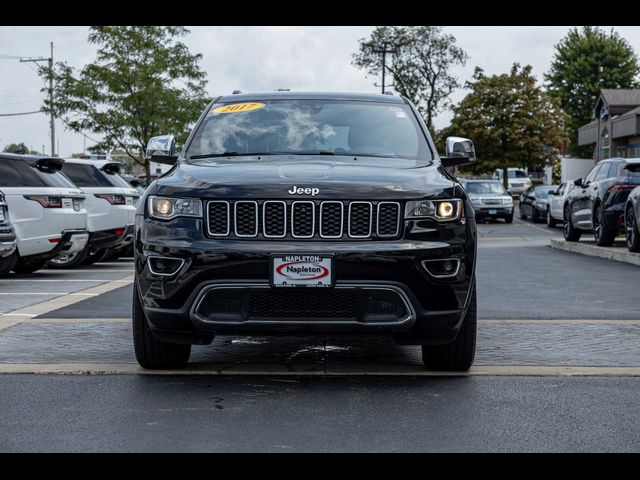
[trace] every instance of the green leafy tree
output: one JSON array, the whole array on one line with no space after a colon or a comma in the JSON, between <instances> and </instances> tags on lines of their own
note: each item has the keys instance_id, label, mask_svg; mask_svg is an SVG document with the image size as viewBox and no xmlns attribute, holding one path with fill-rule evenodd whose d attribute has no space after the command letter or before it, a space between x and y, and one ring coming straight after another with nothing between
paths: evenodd
<instances>
[{"instance_id":1,"label":"green leafy tree","mask_svg":"<svg viewBox=\"0 0 640 480\"><path fill-rule=\"evenodd\" d=\"M92 26L87 41L97 46L97 59L77 72L64 63L57 63L51 72L47 66L40 69L42 78L54 77L54 104L46 101L42 110L48 112L53 110L55 116L61 119L70 130L78 132L90 131L100 135L103 140L91 147L91 151L109 151L119 147L130 158L144 167L149 176L150 169L144 154L147 142L153 136L170 133L176 134L178 143L183 143L188 136L190 124L195 122L208 100L205 89L207 75L199 68L200 54L192 55L179 38L190 32L186 29L178 26Z\"/></svg>"},{"instance_id":2,"label":"green leafy tree","mask_svg":"<svg viewBox=\"0 0 640 480\"><path fill-rule=\"evenodd\" d=\"M3 152L9 153L24 154L28 154L39 155L40 153L34 150L28 148L25 143L21 142L22 143L12 143L5 146Z\"/></svg>"},{"instance_id":3,"label":"green leafy tree","mask_svg":"<svg viewBox=\"0 0 640 480\"><path fill-rule=\"evenodd\" d=\"M393 52L386 64L386 70L392 75L394 90L411 100L422 114L429 129L433 131L433 120L438 114L451 105L450 98L451 93L461 86L458 80L450 71L454 65L465 65L468 57L464 50L456 46L455 36L443 33L442 26L382 26L376 28L368 39L359 39L359 51L353 55L353 65L365 70L369 75L379 75L382 71L382 56L378 51L385 50Z\"/></svg>"},{"instance_id":4,"label":"green leafy tree","mask_svg":"<svg viewBox=\"0 0 640 480\"><path fill-rule=\"evenodd\" d=\"M562 107L569 116L567 123L567 135L570 143L569 152L574 155L591 157L591 149L580 148L577 143L578 129L592 120L594 104L601 89L615 89L634 88L638 86L637 78L640 71L638 60L631 45L613 29L609 34L597 27L586 26L581 29L574 28L565 36L557 46L550 70L545 76L549 92L560 98Z\"/></svg>"},{"instance_id":5,"label":"green leafy tree","mask_svg":"<svg viewBox=\"0 0 640 480\"><path fill-rule=\"evenodd\" d=\"M518 167L533 169L553 163L557 157L557 148L563 142L564 115L559 104L559 100L548 95L537 84L535 77L531 75L531 67L514 64L509 74L487 76L477 67L472 80L466 84L471 91L454 110L454 117L450 126L440 133L441 138L453 135L467 137L474 141L478 160L476 164L464 168L474 173L490 173L497 169L503 170L503 178L506 188L508 179L507 168Z\"/></svg>"}]
</instances>

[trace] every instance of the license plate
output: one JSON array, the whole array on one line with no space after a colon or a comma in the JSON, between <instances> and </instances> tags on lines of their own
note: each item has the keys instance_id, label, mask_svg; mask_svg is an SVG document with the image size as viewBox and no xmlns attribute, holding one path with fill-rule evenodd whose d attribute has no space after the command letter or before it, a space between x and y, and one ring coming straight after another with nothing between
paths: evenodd
<instances>
[{"instance_id":1,"label":"license plate","mask_svg":"<svg viewBox=\"0 0 640 480\"><path fill-rule=\"evenodd\" d=\"M334 285L333 259L329 256L305 255L273 255L271 258L271 285L274 287L299 287L328 288Z\"/></svg>"},{"instance_id":2,"label":"license plate","mask_svg":"<svg viewBox=\"0 0 640 480\"><path fill-rule=\"evenodd\" d=\"M489 212L490 215L494 215L497 214L497 210L495 209L490 209Z\"/></svg>"}]
</instances>

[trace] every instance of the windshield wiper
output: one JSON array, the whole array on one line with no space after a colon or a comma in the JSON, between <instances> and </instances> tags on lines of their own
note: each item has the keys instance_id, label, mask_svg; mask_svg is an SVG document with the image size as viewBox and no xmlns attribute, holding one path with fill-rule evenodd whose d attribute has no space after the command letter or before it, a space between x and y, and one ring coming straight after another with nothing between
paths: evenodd
<instances>
[{"instance_id":1,"label":"windshield wiper","mask_svg":"<svg viewBox=\"0 0 640 480\"><path fill-rule=\"evenodd\" d=\"M263 156L286 155L301 155L310 156L314 155L321 156L335 156L336 154L330 151L312 151L314 152L306 151L299 152L291 151L265 152L259 152L241 153L233 151L228 151L223 153L215 153L194 155L188 158L191 159L198 159L215 158L226 157L249 156Z\"/></svg>"}]
</instances>

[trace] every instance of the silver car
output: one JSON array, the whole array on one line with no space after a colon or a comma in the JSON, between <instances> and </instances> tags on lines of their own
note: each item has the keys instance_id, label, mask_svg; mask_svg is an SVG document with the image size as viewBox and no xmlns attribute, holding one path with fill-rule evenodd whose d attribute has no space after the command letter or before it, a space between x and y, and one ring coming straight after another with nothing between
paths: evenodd
<instances>
[{"instance_id":1,"label":"silver car","mask_svg":"<svg viewBox=\"0 0 640 480\"><path fill-rule=\"evenodd\" d=\"M569 193L576 187L573 180L568 181L563 183L556 189L558 190L550 191L548 195L547 226L554 227L559 224L564 223L564 207L565 201Z\"/></svg>"},{"instance_id":2,"label":"silver car","mask_svg":"<svg viewBox=\"0 0 640 480\"><path fill-rule=\"evenodd\" d=\"M460 180L470 199L476 215L476 219L495 219L499 218L504 219L506 223L513 223L514 206L513 200L500 181L494 180L483 180L485 179L472 180L462 179Z\"/></svg>"}]
</instances>

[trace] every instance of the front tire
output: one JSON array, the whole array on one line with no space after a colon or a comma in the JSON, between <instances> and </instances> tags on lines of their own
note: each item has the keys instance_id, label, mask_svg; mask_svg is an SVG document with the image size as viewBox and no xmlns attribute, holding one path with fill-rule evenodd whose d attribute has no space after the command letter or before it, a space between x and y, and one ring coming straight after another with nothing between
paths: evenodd
<instances>
[{"instance_id":1,"label":"front tire","mask_svg":"<svg viewBox=\"0 0 640 480\"><path fill-rule=\"evenodd\" d=\"M582 231L574 227L571 218L571 214L570 210L567 205L564 210L564 221L563 232L565 241L570 242L577 242L581 239Z\"/></svg>"},{"instance_id":2,"label":"front tire","mask_svg":"<svg viewBox=\"0 0 640 480\"><path fill-rule=\"evenodd\" d=\"M13 254L3 259L0 259L0 278L5 276L9 274L10 272L15 266L18 260L18 254L16 249Z\"/></svg>"},{"instance_id":3,"label":"front tire","mask_svg":"<svg viewBox=\"0 0 640 480\"><path fill-rule=\"evenodd\" d=\"M154 337L146 319L139 297L137 289L137 285L134 284L133 293L133 307L132 311L133 323L133 337L135 354L138 362L144 369L179 369L185 367L188 363L191 351L191 345L187 344L175 344L160 341Z\"/></svg>"},{"instance_id":4,"label":"front tire","mask_svg":"<svg viewBox=\"0 0 640 480\"><path fill-rule=\"evenodd\" d=\"M640 231L638 227L637 219L632 205L627 211L625 215L625 224L626 240L628 251L637 253L640 252Z\"/></svg>"},{"instance_id":5,"label":"front tire","mask_svg":"<svg viewBox=\"0 0 640 480\"><path fill-rule=\"evenodd\" d=\"M471 300L460 329L456 338L453 342L443 345L422 345L422 357L425 367L432 370L441 371L457 371L464 372L469 370L473 363L475 355L477 324L477 304L476 289L474 284L471 295Z\"/></svg>"},{"instance_id":6,"label":"front tire","mask_svg":"<svg viewBox=\"0 0 640 480\"><path fill-rule=\"evenodd\" d=\"M615 238L615 233L609 230L606 226L604 217L604 213L601 205L599 205L594 213L594 220L593 224L594 228L594 235L595 241L598 246L607 247L613 245Z\"/></svg>"},{"instance_id":7,"label":"front tire","mask_svg":"<svg viewBox=\"0 0 640 480\"><path fill-rule=\"evenodd\" d=\"M550 212L550 209L547 209L547 226L550 228L555 228L557 224L557 222L552 216Z\"/></svg>"},{"instance_id":8,"label":"front tire","mask_svg":"<svg viewBox=\"0 0 640 480\"><path fill-rule=\"evenodd\" d=\"M513 222L514 215L512 211L512 213L506 217L505 218L505 223L508 224L512 224Z\"/></svg>"},{"instance_id":9,"label":"front tire","mask_svg":"<svg viewBox=\"0 0 640 480\"><path fill-rule=\"evenodd\" d=\"M531 218L533 223L539 223L540 219L540 215L536 207L532 207L532 216Z\"/></svg>"},{"instance_id":10,"label":"front tire","mask_svg":"<svg viewBox=\"0 0 640 480\"><path fill-rule=\"evenodd\" d=\"M527 218L527 217L524 213L522 206L520 204L519 209L519 215L521 220L526 220Z\"/></svg>"}]
</instances>

